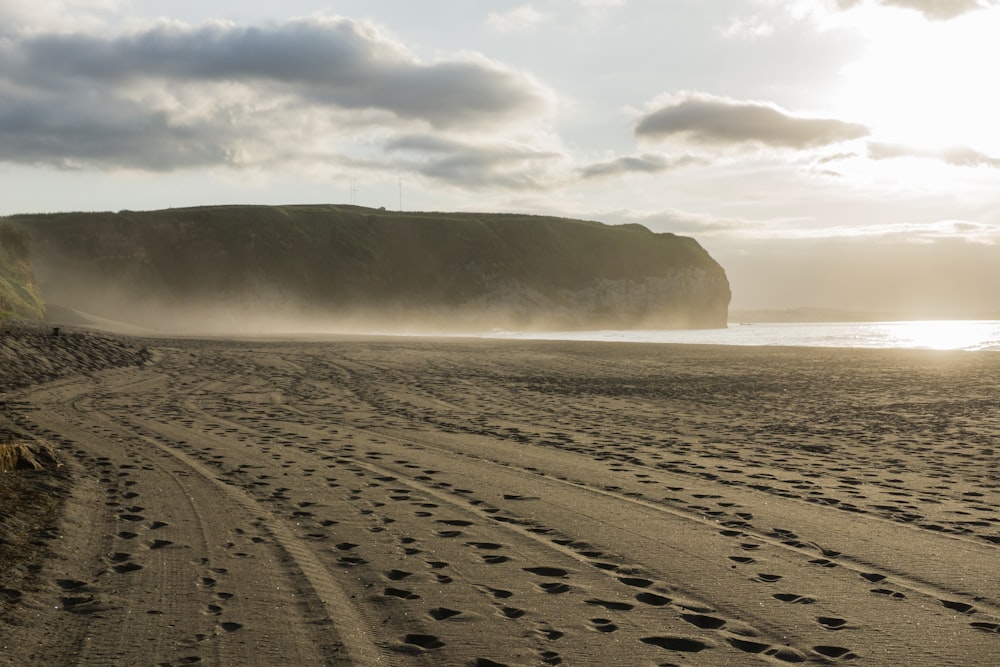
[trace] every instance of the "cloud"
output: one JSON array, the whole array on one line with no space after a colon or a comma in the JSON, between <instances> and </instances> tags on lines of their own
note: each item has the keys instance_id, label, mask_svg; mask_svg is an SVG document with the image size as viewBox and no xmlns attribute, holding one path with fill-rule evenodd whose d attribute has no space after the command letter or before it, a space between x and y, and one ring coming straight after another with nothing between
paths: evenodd
<instances>
[{"instance_id":1,"label":"cloud","mask_svg":"<svg viewBox=\"0 0 1000 667\"><path fill-rule=\"evenodd\" d=\"M487 18L488 24L499 32L506 33L526 31L535 28L551 19L551 15L540 11L531 5L523 5L505 12L491 12Z\"/></svg>"},{"instance_id":2,"label":"cloud","mask_svg":"<svg viewBox=\"0 0 1000 667\"><path fill-rule=\"evenodd\" d=\"M530 77L477 56L422 63L371 24L338 18L308 18L260 27L240 27L222 22L194 27L183 24L161 24L127 35L104 37L80 33L25 34L0 40L0 161L70 165L76 162L159 169L225 162L238 158L241 142L260 145L270 132L289 137L288 124L302 121L335 134L337 123L369 123L372 129L417 123L443 130L477 131L540 118L548 113L551 94ZM311 144L325 137L302 137Z\"/></svg>"},{"instance_id":3,"label":"cloud","mask_svg":"<svg viewBox=\"0 0 1000 667\"><path fill-rule=\"evenodd\" d=\"M607 211L602 213L602 218L613 224L638 223L656 232L668 232L683 235L690 235L699 238L706 238L721 234L742 230L752 223L744 219L725 218L677 209L670 208L652 212L643 212L628 210Z\"/></svg>"},{"instance_id":4,"label":"cloud","mask_svg":"<svg viewBox=\"0 0 1000 667\"><path fill-rule=\"evenodd\" d=\"M79 30L85 27L98 27L103 25L107 17L119 9L130 0L3 0L0 4L0 36L43 30L48 31L62 31Z\"/></svg>"},{"instance_id":5,"label":"cloud","mask_svg":"<svg viewBox=\"0 0 1000 667\"><path fill-rule=\"evenodd\" d=\"M760 144L775 147L802 149L833 144L866 136L869 132L864 126L833 119L801 117L790 114L775 106L754 102L745 102L695 93L685 93L669 99L657 109L640 118L635 128L635 134L640 138L656 140L679 137L696 144L717 145Z\"/></svg>"},{"instance_id":6,"label":"cloud","mask_svg":"<svg viewBox=\"0 0 1000 667\"><path fill-rule=\"evenodd\" d=\"M544 189L550 185L549 169L551 164L563 158L562 154L512 142L474 143L468 141L429 135L406 135L389 140L385 146L387 152L402 155L400 164L431 179L452 185L473 188L524 190Z\"/></svg>"},{"instance_id":7,"label":"cloud","mask_svg":"<svg viewBox=\"0 0 1000 667\"><path fill-rule=\"evenodd\" d=\"M738 38L750 41L770 36L775 33L775 28L774 24L758 16L751 16L747 17L740 17L732 19L725 27L720 28L721 34L727 38Z\"/></svg>"},{"instance_id":8,"label":"cloud","mask_svg":"<svg viewBox=\"0 0 1000 667\"><path fill-rule=\"evenodd\" d=\"M669 158L656 154L645 154L638 156L626 156L603 162L595 163L581 167L578 171L583 178L595 178L619 176L634 173L657 173L683 167L698 162L697 158L687 155Z\"/></svg>"},{"instance_id":9,"label":"cloud","mask_svg":"<svg viewBox=\"0 0 1000 667\"><path fill-rule=\"evenodd\" d=\"M996 4L993 0L873 0L874 4L913 10L918 11L930 20L949 20L965 14L992 6ZM837 5L842 9L849 9L859 5L864 4L863 0L837 0Z\"/></svg>"},{"instance_id":10,"label":"cloud","mask_svg":"<svg viewBox=\"0 0 1000 667\"><path fill-rule=\"evenodd\" d=\"M869 142L868 149L870 158L876 160L900 158L917 158L937 160L953 166L968 167L978 167L983 166L995 168L1000 168L1000 158L995 158L965 146L954 146L941 149L927 149L899 144L875 142Z\"/></svg>"}]
</instances>

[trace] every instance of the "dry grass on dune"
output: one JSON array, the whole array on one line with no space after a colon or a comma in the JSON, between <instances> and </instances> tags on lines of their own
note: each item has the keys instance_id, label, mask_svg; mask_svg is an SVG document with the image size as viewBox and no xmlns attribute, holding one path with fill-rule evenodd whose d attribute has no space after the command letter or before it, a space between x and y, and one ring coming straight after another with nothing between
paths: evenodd
<instances>
[{"instance_id":1,"label":"dry grass on dune","mask_svg":"<svg viewBox=\"0 0 1000 667\"><path fill-rule=\"evenodd\" d=\"M35 572L48 551L45 542L58 533L59 518L68 492L70 481L67 468L59 463L52 448L46 443L0 443L0 621L11 607L19 602L24 592L34 586Z\"/></svg>"},{"instance_id":2,"label":"dry grass on dune","mask_svg":"<svg viewBox=\"0 0 1000 667\"><path fill-rule=\"evenodd\" d=\"M58 468L62 465L59 461L54 449L46 443L40 442L16 442L14 443L0 443L0 473L5 473L17 470L33 470L38 471Z\"/></svg>"}]
</instances>

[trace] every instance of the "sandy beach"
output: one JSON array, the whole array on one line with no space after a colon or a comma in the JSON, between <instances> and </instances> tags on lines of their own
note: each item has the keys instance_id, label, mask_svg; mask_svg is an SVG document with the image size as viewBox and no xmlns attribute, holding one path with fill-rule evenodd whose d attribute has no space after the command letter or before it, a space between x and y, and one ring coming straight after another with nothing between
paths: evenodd
<instances>
[{"instance_id":1,"label":"sandy beach","mask_svg":"<svg viewBox=\"0 0 1000 667\"><path fill-rule=\"evenodd\" d=\"M0 474L0 498L7 502L0 528L0 665L756 665L760 664L995 665L1000 654L1000 414L996 392L1000 354L390 338L347 338L317 342L135 339L81 333L27 341L8 334L0 382L0 412L7 439L48 441L63 459L61 470Z\"/></svg>"}]
</instances>

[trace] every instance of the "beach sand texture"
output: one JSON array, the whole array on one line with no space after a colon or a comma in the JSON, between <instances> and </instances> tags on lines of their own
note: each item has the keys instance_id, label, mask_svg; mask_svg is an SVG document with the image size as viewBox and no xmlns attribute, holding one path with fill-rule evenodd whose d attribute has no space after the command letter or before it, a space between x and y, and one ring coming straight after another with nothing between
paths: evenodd
<instances>
[{"instance_id":1,"label":"beach sand texture","mask_svg":"<svg viewBox=\"0 0 1000 667\"><path fill-rule=\"evenodd\" d=\"M38 532L29 565L0 571L0 665L755 665L760 664L995 665L1000 658L1000 476L998 462L1000 354L375 338L313 342L148 340L147 363L73 375L0 394L17 437L47 440L59 450L65 468L43 479L60 501L27 528Z\"/></svg>"}]
</instances>

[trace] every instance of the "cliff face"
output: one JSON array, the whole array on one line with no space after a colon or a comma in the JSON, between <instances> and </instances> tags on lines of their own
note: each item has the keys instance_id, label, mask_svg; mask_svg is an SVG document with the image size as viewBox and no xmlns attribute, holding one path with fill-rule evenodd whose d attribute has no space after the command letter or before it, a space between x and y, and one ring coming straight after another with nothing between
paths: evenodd
<instances>
[{"instance_id":1,"label":"cliff face","mask_svg":"<svg viewBox=\"0 0 1000 667\"><path fill-rule=\"evenodd\" d=\"M389 315L406 324L437 318L432 328L548 327L572 328L725 327L730 291L724 270L691 238L653 233L638 225L610 226L594 222L546 217L491 214L399 213L348 206L234 206L135 212L17 216L9 220L32 235L35 251L35 268L45 300L107 317L167 329L177 313L194 308L205 318L213 312L238 319L240 313L307 316L332 320L352 318L390 325Z\"/></svg>"},{"instance_id":2,"label":"cliff face","mask_svg":"<svg viewBox=\"0 0 1000 667\"><path fill-rule=\"evenodd\" d=\"M41 301L36 292L30 263L31 247L28 235L8 224L0 223L0 320L7 318L37 319L41 317L44 311Z\"/></svg>"}]
</instances>

